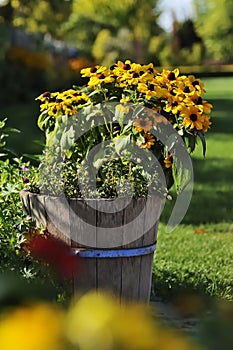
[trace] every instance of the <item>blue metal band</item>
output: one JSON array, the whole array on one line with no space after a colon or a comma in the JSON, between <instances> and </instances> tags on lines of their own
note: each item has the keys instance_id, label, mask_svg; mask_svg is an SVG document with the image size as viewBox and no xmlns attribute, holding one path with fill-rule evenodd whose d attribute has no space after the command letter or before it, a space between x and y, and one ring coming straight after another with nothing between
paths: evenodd
<instances>
[{"instance_id":1,"label":"blue metal band","mask_svg":"<svg viewBox=\"0 0 233 350\"><path fill-rule=\"evenodd\" d=\"M154 244L149 246L137 248L123 249L110 249L112 250L106 249L95 249L81 250L77 249L76 248L75 253L81 257L86 258L115 258L130 257L146 255L154 252L156 248L156 244Z\"/></svg>"}]
</instances>

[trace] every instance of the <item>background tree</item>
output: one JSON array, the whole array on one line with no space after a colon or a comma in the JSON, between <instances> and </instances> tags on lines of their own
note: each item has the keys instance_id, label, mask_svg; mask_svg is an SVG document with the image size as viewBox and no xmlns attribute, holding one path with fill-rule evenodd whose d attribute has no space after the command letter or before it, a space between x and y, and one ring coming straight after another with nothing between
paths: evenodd
<instances>
[{"instance_id":1,"label":"background tree","mask_svg":"<svg viewBox=\"0 0 233 350\"><path fill-rule=\"evenodd\" d=\"M216 61L220 61L223 63L233 63L233 0L194 0L196 12L196 18L195 23L196 29L198 33L202 38L206 48L206 52L207 58Z\"/></svg>"},{"instance_id":2,"label":"background tree","mask_svg":"<svg viewBox=\"0 0 233 350\"><path fill-rule=\"evenodd\" d=\"M61 24L69 17L71 9L72 1L62 0L6 0L0 4L0 21L11 25L15 27L20 28L28 32L50 33L53 37L61 37L63 33L61 29L62 28Z\"/></svg>"},{"instance_id":3,"label":"background tree","mask_svg":"<svg viewBox=\"0 0 233 350\"><path fill-rule=\"evenodd\" d=\"M177 66L184 65L182 66L199 65L202 63L204 52L204 46L201 37L199 37L195 29L192 19L187 19L183 22L178 22L174 13L173 18L173 24L171 33L162 47L159 53L159 60L161 65L168 66Z\"/></svg>"},{"instance_id":4,"label":"background tree","mask_svg":"<svg viewBox=\"0 0 233 350\"><path fill-rule=\"evenodd\" d=\"M100 47L103 43L103 36L107 40L104 53L109 53L111 50L116 51L116 55L120 56L119 47L119 41L122 40L122 34L126 35L125 40L128 41L129 47L132 45L132 50L128 53L128 57L137 61L143 62L146 58L146 54L152 36L160 34L164 30L156 23L160 13L156 10L157 6L158 0L124 0L117 2L106 0L73 0L72 13L68 21L65 25L65 29L68 33L67 38L75 43L83 53L87 55L92 52L97 59L99 55L92 51L93 46L97 46L96 50L99 52ZM101 33L102 29L105 32Z\"/></svg>"}]
</instances>

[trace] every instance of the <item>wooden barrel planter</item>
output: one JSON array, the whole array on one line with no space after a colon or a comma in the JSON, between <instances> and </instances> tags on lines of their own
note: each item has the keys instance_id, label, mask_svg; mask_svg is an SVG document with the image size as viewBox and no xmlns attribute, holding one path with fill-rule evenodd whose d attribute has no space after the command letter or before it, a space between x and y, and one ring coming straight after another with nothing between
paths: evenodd
<instances>
[{"instance_id":1,"label":"wooden barrel planter","mask_svg":"<svg viewBox=\"0 0 233 350\"><path fill-rule=\"evenodd\" d=\"M150 298L153 259L155 250L158 224L162 201L159 195L151 197L135 199L120 198L116 201L109 199L89 199L85 200L76 198L70 199L37 194L22 190L21 199L24 210L34 219L37 225L43 225L49 233L70 245L74 253L84 258L84 268L81 275L73 276L73 293L83 293L93 289L101 289L110 291L120 298L148 302Z\"/></svg>"}]
</instances>

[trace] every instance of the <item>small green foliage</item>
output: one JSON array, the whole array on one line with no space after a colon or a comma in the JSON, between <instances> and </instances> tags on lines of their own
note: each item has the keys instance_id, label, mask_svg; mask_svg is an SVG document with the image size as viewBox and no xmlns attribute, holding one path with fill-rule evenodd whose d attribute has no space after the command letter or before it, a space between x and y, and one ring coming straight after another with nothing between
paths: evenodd
<instances>
[{"instance_id":1,"label":"small green foliage","mask_svg":"<svg viewBox=\"0 0 233 350\"><path fill-rule=\"evenodd\" d=\"M29 183L31 177L35 177L35 173L36 169L31 166L29 162L24 162L22 158L14 158L10 160L8 157L9 152L6 146L6 143L8 135L11 130L5 128L6 120L0 121L0 135L2 135L2 140L4 140L1 144L0 151L5 154L0 161L0 272L4 272L6 270L15 272L28 278L33 277L33 272L29 272L27 257L22 254L22 245L26 239L25 234L29 229L31 225L31 219L23 212L20 200L19 194L25 185Z\"/></svg>"}]
</instances>

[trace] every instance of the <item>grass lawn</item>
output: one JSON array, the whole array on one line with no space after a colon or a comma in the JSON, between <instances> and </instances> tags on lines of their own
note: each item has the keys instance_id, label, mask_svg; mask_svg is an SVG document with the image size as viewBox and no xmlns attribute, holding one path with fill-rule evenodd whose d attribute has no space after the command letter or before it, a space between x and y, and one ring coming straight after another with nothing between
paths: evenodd
<instances>
[{"instance_id":1,"label":"grass lawn","mask_svg":"<svg viewBox=\"0 0 233 350\"><path fill-rule=\"evenodd\" d=\"M155 255L153 280L156 293L168 297L173 295L184 289L194 289L229 300L233 299L232 289L233 285L233 170L233 141L232 137L233 123L233 77L228 78L209 78L204 80L207 92L206 97L213 105L212 121L213 125L207 135L207 153L204 160L201 151L201 146L193 156L194 178L194 188L192 200L186 215L181 224L170 234L165 233L166 224L173 203L167 203L161 218L159 229L157 251Z\"/></svg>"}]
</instances>

